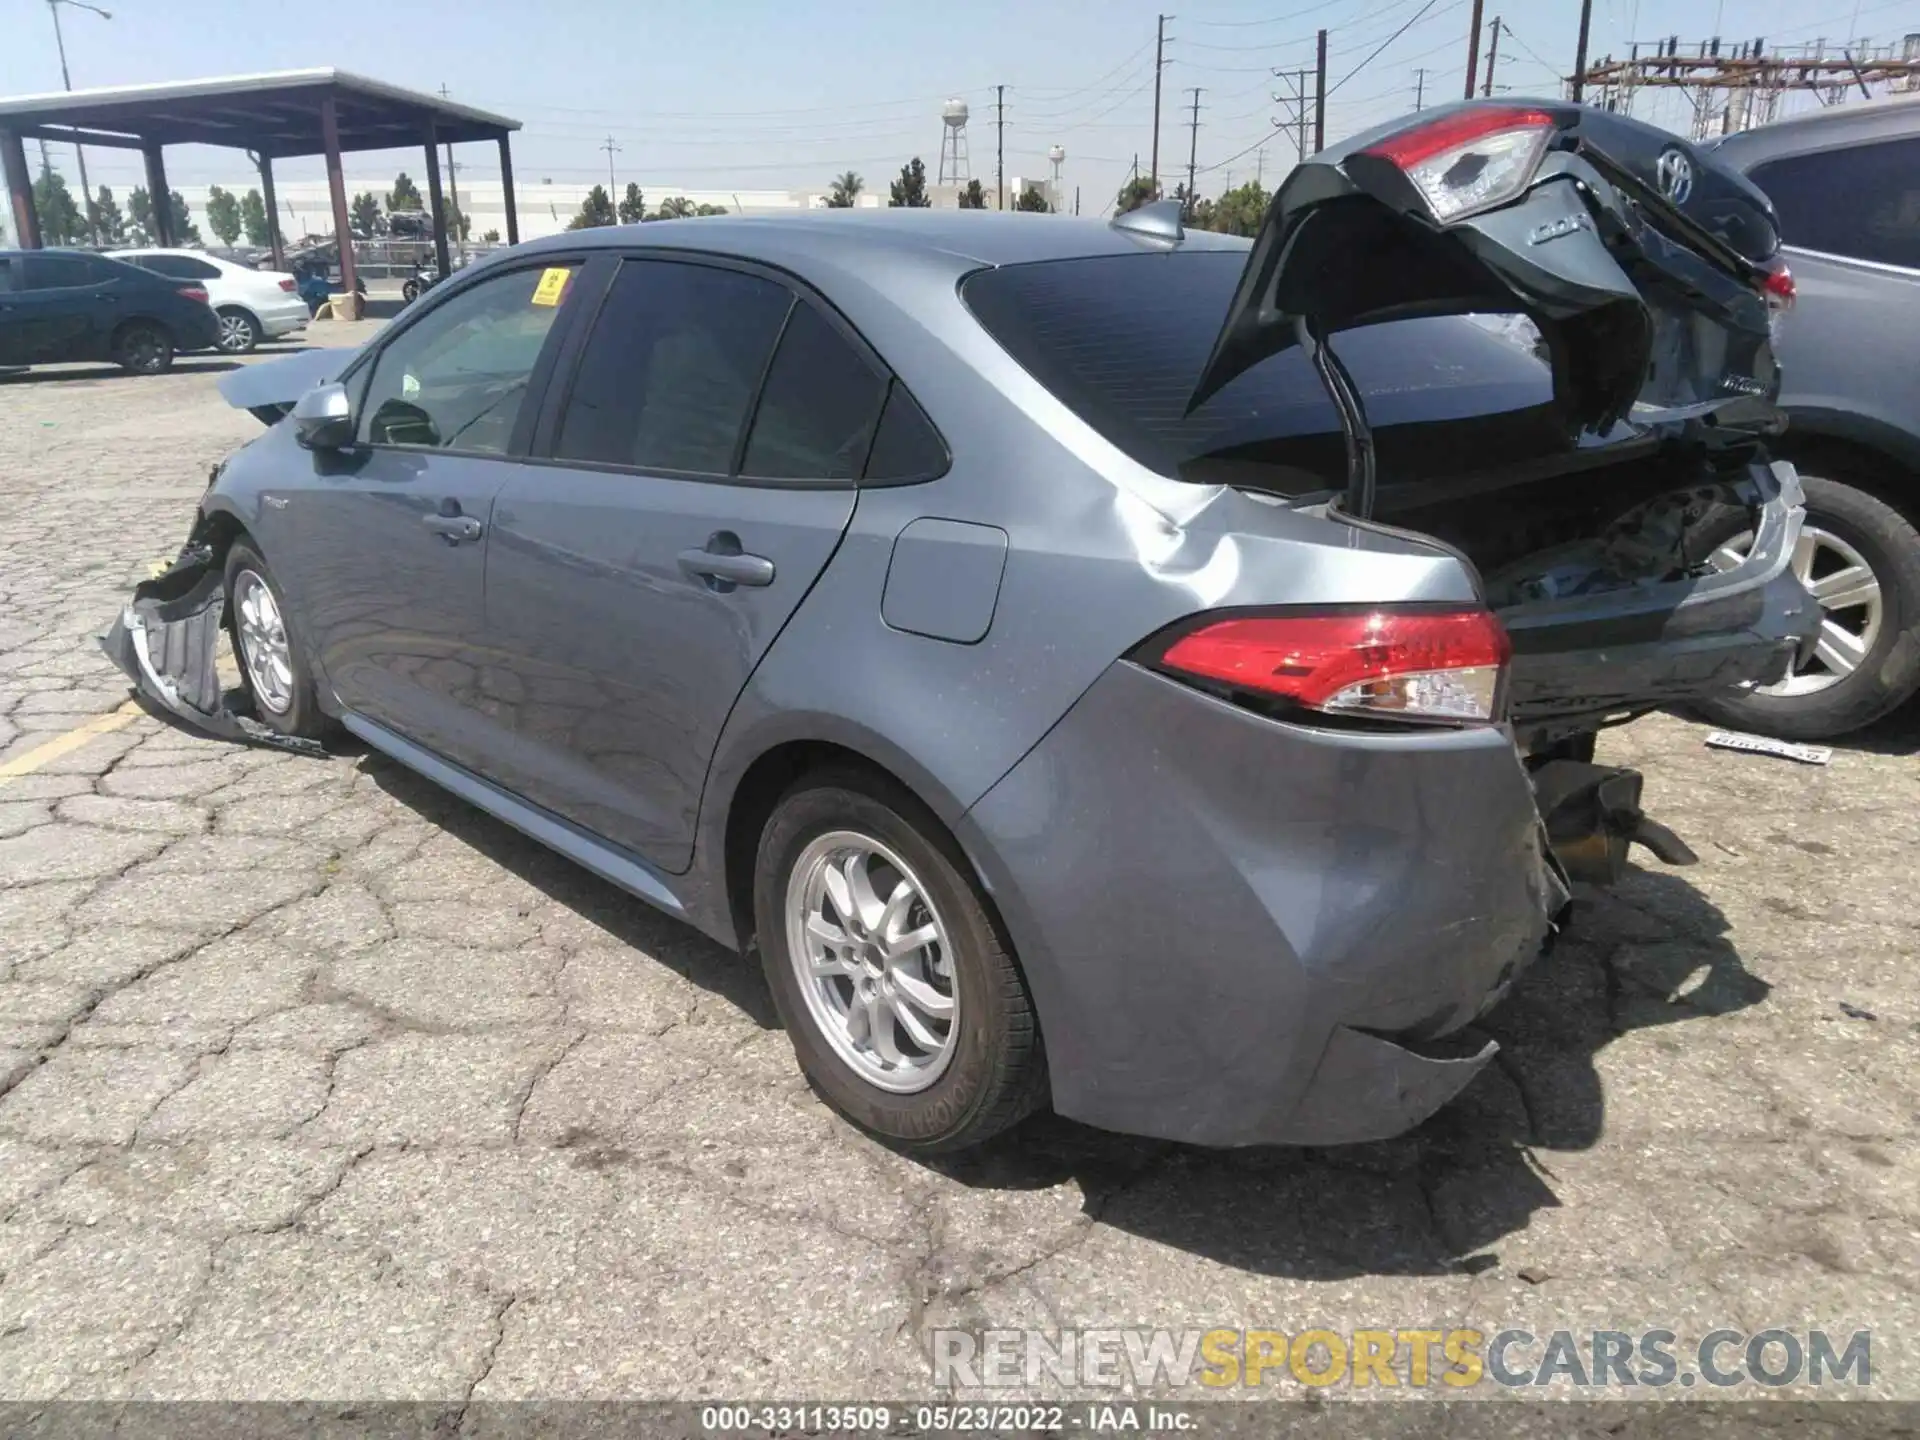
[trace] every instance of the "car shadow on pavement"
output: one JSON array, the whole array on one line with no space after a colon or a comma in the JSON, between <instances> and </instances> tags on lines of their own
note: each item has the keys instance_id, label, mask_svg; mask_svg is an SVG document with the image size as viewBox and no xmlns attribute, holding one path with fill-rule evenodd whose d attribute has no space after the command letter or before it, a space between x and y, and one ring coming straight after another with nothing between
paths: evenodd
<instances>
[{"instance_id":1,"label":"car shadow on pavement","mask_svg":"<svg viewBox=\"0 0 1920 1440\"><path fill-rule=\"evenodd\" d=\"M1712 902L1674 871L1635 870L1612 892L1582 891L1571 922L1548 954L1522 975L1511 994L1469 1032L1500 1041L1500 1054L1456 1100L1411 1134L1382 1142L1322 1148L1276 1146L1215 1150L1116 1134L1043 1113L973 1152L918 1161L952 1182L983 1190L1031 1190L1076 1183L1089 1217L1109 1226L1249 1272L1306 1279L1477 1273L1498 1263L1490 1248L1560 1202L1553 1188L1551 1153L1590 1149L1604 1133L1607 1107L1595 1056L1624 1034L1648 1028L1704 1024L1764 1000L1771 987L1749 971L1728 937L1729 923ZM391 796L626 944L734 1005L765 1029L779 1025L759 968L379 754L366 750L358 764ZM1675 1078L1671 1103L1678 1112L1692 1102L1684 1080Z\"/></svg>"},{"instance_id":2,"label":"car shadow on pavement","mask_svg":"<svg viewBox=\"0 0 1920 1440\"><path fill-rule=\"evenodd\" d=\"M95 364L66 364L19 370L0 370L0 385L33 385L66 382L96 382L106 380L138 382L162 377L136 375L110 363ZM241 368L238 360L222 356L184 356L176 359L166 375L215 374Z\"/></svg>"},{"instance_id":3,"label":"car shadow on pavement","mask_svg":"<svg viewBox=\"0 0 1920 1440\"><path fill-rule=\"evenodd\" d=\"M1887 716L1859 731L1826 743L1841 752L1853 751L1898 757L1920 754L1920 696L1916 696Z\"/></svg>"}]
</instances>

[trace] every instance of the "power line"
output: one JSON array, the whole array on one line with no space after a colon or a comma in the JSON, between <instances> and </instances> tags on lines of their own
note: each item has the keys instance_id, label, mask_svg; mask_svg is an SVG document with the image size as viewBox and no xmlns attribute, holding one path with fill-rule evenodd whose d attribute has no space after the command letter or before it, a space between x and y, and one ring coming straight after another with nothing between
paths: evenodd
<instances>
[{"instance_id":1,"label":"power line","mask_svg":"<svg viewBox=\"0 0 1920 1440\"><path fill-rule=\"evenodd\" d=\"M1217 21L1195 20L1190 23L1211 28L1250 28L1284 23L1334 7L1338 4L1347 3L1347 0L1321 0L1321 2L1290 13L1258 20L1238 21Z\"/></svg>"},{"instance_id":2,"label":"power line","mask_svg":"<svg viewBox=\"0 0 1920 1440\"><path fill-rule=\"evenodd\" d=\"M1383 42L1369 55L1326 91L1326 95L1331 95L1367 66L1417 22L1436 4L1438 0L1426 0L1418 12Z\"/></svg>"}]
</instances>

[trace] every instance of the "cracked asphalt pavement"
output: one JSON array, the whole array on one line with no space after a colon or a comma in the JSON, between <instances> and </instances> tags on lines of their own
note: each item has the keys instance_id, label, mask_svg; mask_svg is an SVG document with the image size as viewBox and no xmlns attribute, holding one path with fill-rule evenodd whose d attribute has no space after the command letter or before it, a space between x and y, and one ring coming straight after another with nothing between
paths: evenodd
<instances>
[{"instance_id":1,"label":"cracked asphalt pavement","mask_svg":"<svg viewBox=\"0 0 1920 1440\"><path fill-rule=\"evenodd\" d=\"M403 1399L927 1396L929 1333L939 1326L1670 1328L1872 1328L1874 1394L1917 1399L1920 1037L1919 720L1896 721L1817 768L1703 749L1701 727L1657 717L1605 737L1601 758L1646 768L1649 808L1701 852L1697 869L1641 869L1611 896L1586 896L1572 931L1484 1024L1503 1054L1459 1101L1413 1136L1351 1149L1215 1153L1117 1137L1041 1116L983 1152L931 1165L897 1157L833 1117L802 1082L757 970L374 754L347 750L321 761L197 738L138 710L94 642L133 583L182 541L209 465L256 430L214 393L221 362L189 359L160 379L75 367L0 378L0 1279L0 1398Z\"/></svg>"}]
</instances>

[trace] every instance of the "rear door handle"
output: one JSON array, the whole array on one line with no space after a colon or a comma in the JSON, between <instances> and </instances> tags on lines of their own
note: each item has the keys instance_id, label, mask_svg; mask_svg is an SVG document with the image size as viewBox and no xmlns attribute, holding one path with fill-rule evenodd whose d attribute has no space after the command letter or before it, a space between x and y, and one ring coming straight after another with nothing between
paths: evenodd
<instances>
[{"instance_id":1,"label":"rear door handle","mask_svg":"<svg viewBox=\"0 0 1920 1440\"><path fill-rule=\"evenodd\" d=\"M450 545L480 540L485 530L478 518L461 515L427 514L421 520L428 530L443 537Z\"/></svg>"},{"instance_id":2,"label":"rear door handle","mask_svg":"<svg viewBox=\"0 0 1920 1440\"><path fill-rule=\"evenodd\" d=\"M739 552L737 539L728 532L721 532L710 539L707 548L685 550L679 553L678 562L684 572L707 580L712 588L723 592L737 585L763 587L771 584L775 577L775 565L768 557Z\"/></svg>"}]
</instances>

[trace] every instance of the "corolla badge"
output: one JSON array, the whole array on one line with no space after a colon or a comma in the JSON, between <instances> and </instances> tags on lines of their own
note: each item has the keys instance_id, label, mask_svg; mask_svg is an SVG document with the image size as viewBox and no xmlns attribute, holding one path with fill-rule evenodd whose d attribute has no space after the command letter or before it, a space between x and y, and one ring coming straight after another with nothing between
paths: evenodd
<instances>
[{"instance_id":1,"label":"corolla badge","mask_svg":"<svg viewBox=\"0 0 1920 1440\"><path fill-rule=\"evenodd\" d=\"M1694 172L1692 163L1684 152L1677 148L1669 147L1660 154L1656 163L1656 175L1659 188L1666 198L1677 205L1685 204L1691 193L1694 181Z\"/></svg>"}]
</instances>

